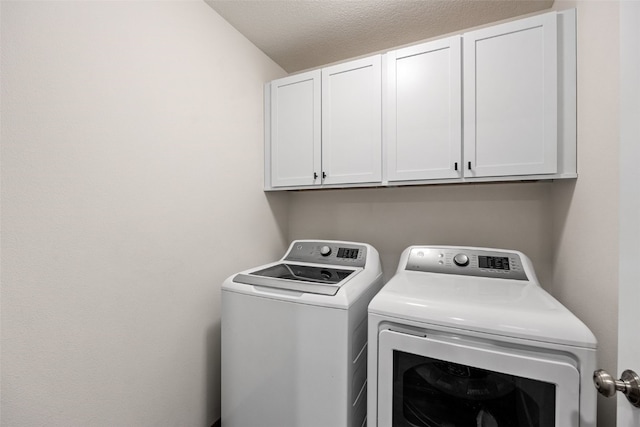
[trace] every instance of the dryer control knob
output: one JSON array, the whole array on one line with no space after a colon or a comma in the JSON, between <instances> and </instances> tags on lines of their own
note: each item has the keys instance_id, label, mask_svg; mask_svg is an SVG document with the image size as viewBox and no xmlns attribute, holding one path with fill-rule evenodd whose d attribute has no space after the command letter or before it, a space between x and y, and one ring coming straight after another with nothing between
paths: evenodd
<instances>
[{"instance_id":1,"label":"dryer control knob","mask_svg":"<svg viewBox=\"0 0 640 427\"><path fill-rule=\"evenodd\" d=\"M456 255L455 255L453 260L456 265L459 266L463 267L468 265L469 263L469 257L465 254L460 253Z\"/></svg>"},{"instance_id":2,"label":"dryer control knob","mask_svg":"<svg viewBox=\"0 0 640 427\"><path fill-rule=\"evenodd\" d=\"M330 255L332 251L330 247L325 245L320 248L320 254L325 257Z\"/></svg>"}]
</instances>

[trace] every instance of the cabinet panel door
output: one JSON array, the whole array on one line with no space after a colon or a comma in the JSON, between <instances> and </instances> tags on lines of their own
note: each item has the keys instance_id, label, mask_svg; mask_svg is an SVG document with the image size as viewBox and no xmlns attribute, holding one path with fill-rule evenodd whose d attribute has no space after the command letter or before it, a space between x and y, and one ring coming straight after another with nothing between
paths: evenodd
<instances>
[{"instance_id":1,"label":"cabinet panel door","mask_svg":"<svg viewBox=\"0 0 640 427\"><path fill-rule=\"evenodd\" d=\"M456 178L461 176L461 148L462 144L461 101L461 36L449 38L387 53L387 91L385 116L386 132L386 143L388 180L393 181Z\"/></svg>"},{"instance_id":2,"label":"cabinet panel door","mask_svg":"<svg viewBox=\"0 0 640 427\"><path fill-rule=\"evenodd\" d=\"M271 86L271 183L273 187L312 185L320 182L321 163L321 74L319 70L272 81ZM314 172L318 177L314 178Z\"/></svg>"},{"instance_id":3,"label":"cabinet panel door","mask_svg":"<svg viewBox=\"0 0 640 427\"><path fill-rule=\"evenodd\" d=\"M376 56L322 69L322 139L323 143L322 154L322 168L326 176L323 181L324 184L340 184L370 182L381 182L381 55Z\"/></svg>"},{"instance_id":4,"label":"cabinet panel door","mask_svg":"<svg viewBox=\"0 0 640 427\"><path fill-rule=\"evenodd\" d=\"M473 177L556 173L557 169L557 33L556 14L553 12L464 34L464 144L465 176Z\"/></svg>"}]
</instances>

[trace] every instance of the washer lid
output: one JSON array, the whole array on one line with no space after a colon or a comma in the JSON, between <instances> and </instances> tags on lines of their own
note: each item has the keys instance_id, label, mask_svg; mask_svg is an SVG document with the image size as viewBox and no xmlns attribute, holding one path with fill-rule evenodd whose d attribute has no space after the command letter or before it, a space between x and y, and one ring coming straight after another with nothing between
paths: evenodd
<instances>
[{"instance_id":1,"label":"washer lid","mask_svg":"<svg viewBox=\"0 0 640 427\"><path fill-rule=\"evenodd\" d=\"M591 348L596 348L596 339L589 329L566 308L545 291L535 282L423 272L404 270L397 273L383 288L369 305L369 312L389 317L409 320L432 325L438 325L508 337L520 338L544 342Z\"/></svg>"},{"instance_id":2,"label":"washer lid","mask_svg":"<svg viewBox=\"0 0 640 427\"><path fill-rule=\"evenodd\" d=\"M360 270L338 268L327 266L310 265L287 263L283 262L243 274L236 275L233 279L234 282L252 285L305 292L326 295L335 295L343 284L353 275Z\"/></svg>"}]
</instances>

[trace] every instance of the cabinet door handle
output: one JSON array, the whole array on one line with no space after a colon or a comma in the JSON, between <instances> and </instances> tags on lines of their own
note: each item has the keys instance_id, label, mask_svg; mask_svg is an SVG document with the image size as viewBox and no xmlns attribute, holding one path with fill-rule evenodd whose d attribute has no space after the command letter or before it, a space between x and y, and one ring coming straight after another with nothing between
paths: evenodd
<instances>
[{"instance_id":1,"label":"cabinet door handle","mask_svg":"<svg viewBox=\"0 0 640 427\"><path fill-rule=\"evenodd\" d=\"M322 174L322 178L325 179L327 175L326 174L323 170Z\"/></svg>"},{"instance_id":2,"label":"cabinet door handle","mask_svg":"<svg viewBox=\"0 0 640 427\"><path fill-rule=\"evenodd\" d=\"M313 178L315 181L318 177L318 174L315 172L314 171Z\"/></svg>"},{"instance_id":3,"label":"cabinet door handle","mask_svg":"<svg viewBox=\"0 0 640 427\"><path fill-rule=\"evenodd\" d=\"M457 171L458 169L458 162L455 162L454 165L454 170Z\"/></svg>"},{"instance_id":4,"label":"cabinet door handle","mask_svg":"<svg viewBox=\"0 0 640 427\"><path fill-rule=\"evenodd\" d=\"M472 169L471 162L470 160L468 163L468 169L471 170Z\"/></svg>"}]
</instances>

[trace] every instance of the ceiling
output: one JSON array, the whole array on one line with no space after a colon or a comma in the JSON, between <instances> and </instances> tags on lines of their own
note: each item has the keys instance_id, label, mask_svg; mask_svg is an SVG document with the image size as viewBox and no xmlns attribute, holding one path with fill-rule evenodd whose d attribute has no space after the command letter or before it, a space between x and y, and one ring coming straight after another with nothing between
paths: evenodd
<instances>
[{"instance_id":1,"label":"ceiling","mask_svg":"<svg viewBox=\"0 0 640 427\"><path fill-rule=\"evenodd\" d=\"M291 73L381 51L477 26L550 8L554 0L205 0L205 2L286 71Z\"/></svg>"}]
</instances>

